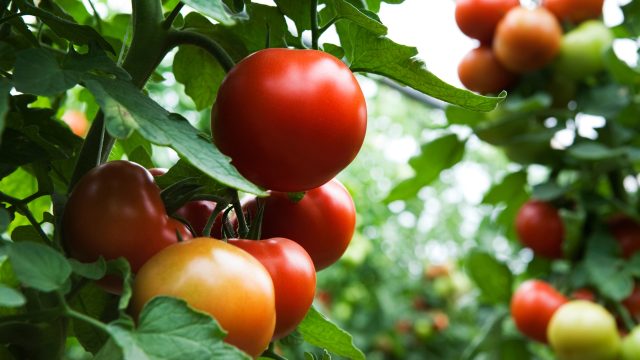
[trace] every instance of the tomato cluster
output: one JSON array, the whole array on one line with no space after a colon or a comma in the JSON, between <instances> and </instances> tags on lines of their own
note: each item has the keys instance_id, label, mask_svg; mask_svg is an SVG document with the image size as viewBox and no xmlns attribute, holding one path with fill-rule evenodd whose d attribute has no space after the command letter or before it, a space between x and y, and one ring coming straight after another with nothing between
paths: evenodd
<instances>
[{"instance_id":1,"label":"tomato cluster","mask_svg":"<svg viewBox=\"0 0 640 360\"><path fill-rule=\"evenodd\" d=\"M480 41L480 46L467 54L461 61L458 67L458 75L463 85L470 90L484 94L497 93L516 84L519 75L539 70L552 64L556 72L570 79L575 80L596 74L603 69L603 53L610 45L613 39L610 31L598 20L589 20L598 18L602 15L603 0L544 0L541 6L532 9L520 6L517 0L463 0L457 2L455 16L460 30L468 36ZM569 28L579 24L575 29L563 34L563 23Z\"/></svg>"},{"instance_id":2,"label":"tomato cluster","mask_svg":"<svg viewBox=\"0 0 640 360\"><path fill-rule=\"evenodd\" d=\"M85 175L72 191L63 216L63 235L65 247L71 256L83 261L94 261L101 257L109 260L122 257L128 260L135 275L131 311L136 318L145 304L155 296L166 295L185 299L192 307L211 314L229 334L224 340L257 358L270 342L290 334L306 316L315 296L316 272L336 262L347 248L355 229L355 206L347 189L333 177L354 159L362 144L366 127L366 106L361 89L347 66L333 56L314 50L266 49L249 56L230 71L220 88L212 113L213 141L245 177L272 192L264 199L252 198L231 218L228 211L220 212L215 202L202 200L189 201L172 214L168 215L153 177L165 174L165 169L147 169L128 161L115 161L100 165ZM211 237L203 237L206 225L215 212ZM112 291L120 291L111 280L101 282ZM245 230L245 211L253 228ZM231 208L236 210L241 208L236 196ZM261 233L261 240L242 238Z\"/></svg>"}]
</instances>

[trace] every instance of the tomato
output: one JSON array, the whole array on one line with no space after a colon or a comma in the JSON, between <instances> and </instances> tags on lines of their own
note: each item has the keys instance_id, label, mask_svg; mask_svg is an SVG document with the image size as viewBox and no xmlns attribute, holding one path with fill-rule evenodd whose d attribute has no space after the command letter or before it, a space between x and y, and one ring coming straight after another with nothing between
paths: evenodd
<instances>
[{"instance_id":1,"label":"tomato","mask_svg":"<svg viewBox=\"0 0 640 360\"><path fill-rule=\"evenodd\" d=\"M567 299L546 282L539 280L530 280L521 284L513 295L511 302L511 314L518 329L524 334L540 342L547 342L547 328L550 320L558 308L568 301Z\"/></svg>"},{"instance_id":2,"label":"tomato","mask_svg":"<svg viewBox=\"0 0 640 360\"><path fill-rule=\"evenodd\" d=\"M259 260L265 267L272 278L275 291L276 323L273 339L277 340L291 333L303 319L311 306L315 295L316 275L313 263L307 252L297 243L281 237L263 240L230 239L229 243L246 251Z\"/></svg>"},{"instance_id":3,"label":"tomato","mask_svg":"<svg viewBox=\"0 0 640 360\"><path fill-rule=\"evenodd\" d=\"M458 67L458 76L463 85L468 89L482 94L497 93L510 87L515 81L517 76L505 68L496 58L491 48L482 46L470 51L461 61Z\"/></svg>"},{"instance_id":4,"label":"tomato","mask_svg":"<svg viewBox=\"0 0 640 360\"><path fill-rule=\"evenodd\" d=\"M640 226L637 222L625 215L614 215L608 222L609 229L619 244L624 258L630 258L637 252L640 250Z\"/></svg>"},{"instance_id":5,"label":"tomato","mask_svg":"<svg viewBox=\"0 0 640 360\"><path fill-rule=\"evenodd\" d=\"M264 199L264 212L262 226L262 238L285 237L298 243L308 252L313 261L316 271L324 269L338 260L346 250L354 233L356 217L355 208L352 198L344 186L335 179L318 188L308 191L300 201L296 202L290 199L288 195L284 193L272 192L270 196ZM255 213L257 205L255 198L245 203L244 208L250 213Z\"/></svg>"},{"instance_id":6,"label":"tomato","mask_svg":"<svg viewBox=\"0 0 640 360\"><path fill-rule=\"evenodd\" d=\"M178 297L185 300L190 306L213 316L228 333L225 342L234 345L255 358L266 348L272 337L276 320L274 287L270 275L263 265L246 251L221 241L208 238L198 238L178 243L164 249L149 260L139 271L134 281L131 310L136 319L144 305L154 297L162 295Z\"/></svg>"},{"instance_id":7,"label":"tomato","mask_svg":"<svg viewBox=\"0 0 640 360\"><path fill-rule=\"evenodd\" d=\"M621 347L621 360L635 360L640 359L640 326L634 328L630 334L623 339Z\"/></svg>"},{"instance_id":8,"label":"tomato","mask_svg":"<svg viewBox=\"0 0 640 360\"><path fill-rule=\"evenodd\" d=\"M511 10L498 24L494 38L493 47L496 57L510 71L518 73L524 73L540 69L551 62L559 52L563 33L560 23L549 11L544 8L529 9L518 7Z\"/></svg>"},{"instance_id":9,"label":"tomato","mask_svg":"<svg viewBox=\"0 0 640 360\"><path fill-rule=\"evenodd\" d=\"M613 36L610 29L605 26L601 21L591 20L583 23L563 37L561 48L556 64L556 71L571 79L575 80L594 75L601 71L604 67L604 53L611 45L613 41Z\"/></svg>"},{"instance_id":10,"label":"tomato","mask_svg":"<svg viewBox=\"0 0 640 360\"><path fill-rule=\"evenodd\" d=\"M563 254L562 246L564 238L564 227L563 222L555 208L548 203L536 200L530 200L521 207L516 217L515 224L516 232L522 244L532 249L536 255L540 255L549 258L562 258Z\"/></svg>"},{"instance_id":11,"label":"tomato","mask_svg":"<svg viewBox=\"0 0 640 360\"><path fill-rule=\"evenodd\" d=\"M547 332L550 344L559 360L610 360L617 359L620 351L620 340L615 319L605 308L598 304L589 301L575 300L567 303L559 308L551 319Z\"/></svg>"},{"instance_id":12,"label":"tomato","mask_svg":"<svg viewBox=\"0 0 640 360\"><path fill-rule=\"evenodd\" d=\"M85 137L88 131L89 127L89 123L84 112L76 110L68 110L63 114L62 119L69 127L74 134L81 137Z\"/></svg>"},{"instance_id":13,"label":"tomato","mask_svg":"<svg viewBox=\"0 0 640 360\"><path fill-rule=\"evenodd\" d=\"M216 103L212 110L212 129L214 142L223 153L231 157L232 163L242 175L256 184L271 190L286 192L306 191L320 186L331 179L355 158L364 140L367 118L365 99L357 81L347 66L332 55L316 50L301 50L272 48L259 51L242 60L228 74L219 88Z\"/></svg>"},{"instance_id":14,"label":"tomato","mask_svg":"<svg viewBox=\"0 0 640 360\"><path fill-rule=\"evenodd\" d=\"M478 39L484 44L490 44L492 40L497 24L501 19L510 9L519 6L519 0L456 0L455 18L458 26L463 33L472 38Z\"/></svg>"},{"instance_id":15,"label":"tomato","mask_svg":"<svg viewBox=\"0 0 640 360\"><path fill-rule=\"evenodd\" d=\"M562 21L567 21L575 23L578 23L588 19L594 19L599 17L602 15L602 11L604 0L543 0L542 5L553 13L556 17Z\"/></svg>"},{"instance_id":16,"label":"tomato","mask_svg":"<svg viewBox=\"0 0 640 360\"><path fill-rule=\"evenodd\" d=\"M444 312L438 311L433 314L433 316L434 328L439 332L441 332L445 330L449 327L449 318Z\"/></svg>"},{"instance_id":17,"label":"tomato","mask_svg":"<svg viewBox=\"0 0 640 360\"><path fill-rule=\"evenodd\" d=\"M622 303L627 310L628 310L630 314L636 321L640 321L640 285L636 284L631 294L627 298L622 301Z\"/></svg>"},{"instance_id":18,"label":"tomato","mask_svg":"<svg viewBox=\"0 0 640 360\"><path fill-rule=\"evenodd\" d=\"M100 255L109 260L124 257L129 261L132 271L136 272L148 259L164 248L178 241L177 232L185 239L189 239L191 235L183 224L168 217L160 196L160 192L151 175L143 166L127 161L113 161L96 167L83 176L71 193L64 212L62 228L64 245L71 256L83 261L95 261Z\"/></svg>"}]
</instances>

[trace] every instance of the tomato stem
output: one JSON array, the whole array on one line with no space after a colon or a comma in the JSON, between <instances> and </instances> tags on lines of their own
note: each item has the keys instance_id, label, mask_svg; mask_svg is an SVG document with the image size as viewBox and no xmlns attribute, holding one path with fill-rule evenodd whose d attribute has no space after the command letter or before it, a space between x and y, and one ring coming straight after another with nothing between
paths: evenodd
<instances>
[{"instance_id":1,"label":"tomato stem","mask_svg":"<svg viewBox=\"0 0 640 360\"><path fill-rule=\"evenodd\" d=\"M274 342L271 342L268 347L261 355L261 357L265 357L277 360L287 360L286 358L276 353L274 349Z\"/></svg>"},{"instance_id":2,"label":"tomato stem","mask_svg":"<svg viewBox=\"0 0 640 360\"><path fill-rule=\"evenodd\" d=\"M622 320L627 330L630 332L634 329L636 325L629 312L620 302L616 301L612 301L612 303L617 313L618 313Z\"/></svg>"},{"instance_id":3,"label":"tomato stem","mask_svg":"<svg viewBox=\"0 0 640 360\"><path fill-rule=\"evenodd\" d=\"M245 217L242 207L240 203L238 193L237 191L233 191L232 205L238 222L238 232L240 238L244 238L248 235L249 229Z\"/></svg>"},{"instance_id":4,"label":"tomato stem","mask_svg":"<svg viewBox=\"0 0 640 360\"><path fill-rule=\"evenodd\" d=\"M255 216L251 221L251 225L246 239L255 240L259 240L261 237L261 229L264 211L265 206L261 198L256 198L256 204L257 210Z\"/></svg>"},{"instance_id":5,"label":"tomato stem","mask_svg":"<svg viewBox=\"0 0 640 360\"><path fill-rule=\"evenodd\" d=\"M216 218L228 205L227 203L217 202L204 227L202 236L206 237L210 237L211 235L211 231Z\"/></svg>"},{"instance_id":6,"label":"tomato stem","mask_svg":"<svg viewBox=\"0 0 640 360\"><path fill-rule=\"evenodd\" d=\"M29 222L35 229L39 236L43 239L46 244L53 246L54 243L43 230L39 222L35 218L35 217L29 208L27 204L31 201L44 195L39 192L37 192L30 196L26 198L21 200L8 195L0 191L0 202L4 202L9 204L16 209L16 211L26 217Z\"/></svg>"},{"instance_id":7,"label":"tomato stem","mask_svg":"<svg viewBox=\"0 0 640 360\"><path fill-rule=\"evenodd\" d=\"M310 5L310 14L312 41L311 47L316 50L319 48L318 44L319 38L321 34L318 24L318 15L317 11L318 5L318 0L311 0Z\"/></svg>"},{"instance_id":8,"label":"tomato stem","mask_svg":"<svg viewBox=\"0 0 640 360\"><path fill-rule=\"evenodd\" d=\"M169 29L173 23L175 19L179 14L184 5L184 4L181 0L174 8L171 12L163 22L162 25L164 29Z\"/></svg>"},{"instance_id":9,"label":"tomato stem","mask_svg":"<svg viewBox=\"0 0 640 360\"><path fill-rule=\"evenodd\" d=\"M170 48L185 44L198 46L211 54L220 64L226 72L230 71L235 65L234 61L222 46L212 39L202 34L186 30L169 30L168 41Z\"/></svg>"}]
</instances>

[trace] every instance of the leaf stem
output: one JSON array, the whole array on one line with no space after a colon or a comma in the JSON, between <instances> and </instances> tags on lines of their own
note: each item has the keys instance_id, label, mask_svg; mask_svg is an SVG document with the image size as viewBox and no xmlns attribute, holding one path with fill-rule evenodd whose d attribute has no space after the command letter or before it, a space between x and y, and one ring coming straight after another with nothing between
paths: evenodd
<instances>
[{"instance_id":1,"label":"leaf stem","mask_svg":"<svg viewBox=\"0 0 640 360\"><path fill-rule=\"evenodd\" d=\"M163 20L162 27L165 29L170 29L175 19L179 14L184 5L184 4L181 0L174 8L164 21Z\"/></svg>"},{"instance_id":2,"label":"leaf stem","mask_svg":"<svg viewBox=\"0 0 640 360\"><path fill-rule=\"evenodd\" d=\"M170 47L172 48L181 45L186 44L198 46L211 54L220 64L227 73L235 66L235 63L222 46L212 39L202 34L187 30L169 30L168 41Z\"/></svg>"},{"instance_id":3,"label":"leaf stem","mask_svg":"<svg viewBox=\"0 0 640 360\"><path fill-rule=\"evenodd\" d=\"M102 19L101 19L99 14L94 5L92 0L87 0L92 10L94 17L96 21L96 25L99 32L102 33Z\"/></svg>"},{"instance_id":4,"label":"leaf stem","mask_svg":"<svg viewBox=\"0 0 640 360\"><path fill-rule=\"evenodd\" d=\"M261 357L265 357L277 360L287 360L286 358L278 354L274 351L274 342L271 342L268 347L261 355Z\"/></svg>"},{"instance_id":5,"label":"leaf stem","mask_svg":"<svg viewBox=\"0 0 640 360\"><path fill-rule=\"evenodd\" d=\"M53 245L53 242L47 235L43 230L39 222L35 218L35 217L29 208L27 204L34 199L44 195L38 192L26 198L21 200L6 194L0 191L0 202L5 202L9 204L16 209L16 211L26 217L29 222L35 229L39 236L43 239L45 243L49 245Z\"/></svg>"},{"instance_id":6,"label":"leaf stem","mask_svg":"<svg viewBox=\"0 0 640 360\"><path fill-rule=\"evenodd\" d=\"M321 34L320 30L318 26L318 14L317 10L318 6L318 0L310 0L310 11L311 33L312 41L311 45L312 49L318 50L318 44L319 38Z\"/></svg>"},{"instance_id":7,"label":"leaf stem","mask_svg":"<svg viewBox=\"0 0 640 360\"><path fill-rule=\"evenodd\" d=\"M336 23L340 18L341 17L337 16L329 20L329 22L323 26L318 29L319 36L320 36L329 29L332 25Z\"/></svg>"},{"instance_id":8,"label":"leaf stem","mask_svg":"<svg viewBox=\"0 0 640 360\"><path fill-rule=\"evenodd\" d=\"M633 329L634 329L636 325L629 312L620 302L616 301L612 301L612 303L616 311L620 316L625 326L630 333Z\"/></svg>"},{"instance_id":9,"label":"leaf stem","mask_svg":"<svg viewBox=\"0 0 640 360\"><path fill-rule=\"evenodd\" d=\"M249 229L245 217L242 207L239 200L238 192L235 190L233 190L232 205L238 221L238 229L239 237L244 239L248 235Z\"/></svg>"},{"instance_id":10,"label":"leaf stem","mask_svg":"<svg viewBox=\"0 0 640 360\"><path fill-rule=\"evenodd\" d=\"M69 306L62 292L58 291L57 290L56 294L61 305L65 315L69 317L86 323L101 330L110 336L110 333L106 325L98 320L76 311Z\"/></svg>"}]
</instances>

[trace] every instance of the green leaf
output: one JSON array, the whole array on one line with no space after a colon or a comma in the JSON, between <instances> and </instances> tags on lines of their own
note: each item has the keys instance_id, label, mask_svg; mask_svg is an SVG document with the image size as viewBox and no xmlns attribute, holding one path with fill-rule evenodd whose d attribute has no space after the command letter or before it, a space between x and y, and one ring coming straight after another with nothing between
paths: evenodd
<instances>
[{"instance_id":1,"label":"green leaf","mask_svg":"<svg viewBox=\"0 0 640 360\"><path fill-rule=\"evenodd\" d=\"M174 74L177 81L185 85L185 91L191 98L194 102L198 111L212 106L216 98L218 89L225 76L225 72L216 59L211 56L208 52L199 47L191 46L181 46L174 58L173 67Z\"/></svg>"},{"instance_id":2,"label":"green leaf","mask_svg":"<svg viewBox=\"0 0 640 360\"><path fill-rule=\"evenodd\" d=\"M378 36L387 34L387 27L378 20L371 17L345 0L326 0L327 6L319 12L320 18L323 26L332 19L337 18L339 21L346 20ZM307 13L307 19L309 16Z\"/></svg>"},{"instance_id":3,"label":"green leaf","mask_svg":"<svg viewBox=\"0 0 640 360\"><path fill-rule=\"evenodd\" d=\"M31 48L20 52L17 55L14 73L14 80L16 88L20 92L45 96L53 96L65 91L74 86L81 80L81 74L74 71L66 71L62 69L53 51L42 48Z\"/></svg>"},{"instance_id":4,"label":"green leaf","mask_svg":"<svg viewBox=\"0 0 640 360\"><path fill-rule=\"evenodd\" d=\"M587 241L587 246L584 264L591 284L597 289L600 294L614 301L621 301L630 295L633 289L634 283L631 272L626 266L626 262L615 255L617 250L615 241L608 232L599 231L594 233Z\"/></svg>"},{"instance_id":5,"label":"green leaf","mask_svg":"<svg viewBox=\"0 0 640 360\"><path fill-rule=\"evenodd\" d=\"M2 78L0 81L0 142L2 141L2 137L4 129L6 125L6 119L9 108L9 93L12 86L7 79Z\"/></svg>"},{"instance_id":6,"label":"green leaf","mask_svg":"<svg viewBox=\"0 0 640 360\"><path fill-rule=\"evenodd\" d=\"M508 304L511 297L511 291L513 283L513 276L509 268L504 264L500 262L491 255L485 252L474 250L467 255L465 267L467 273L481 291L481 298L485 301L492 304Z\"/></svg>"},{"instance_id":7,"label":"green leaf","mask_svg":"<svg viewBox=\"0 0 640 360\"><path fill-rule=\"evenodd\" d=\"M82 263L74 259L69 259L69 262L74 273L88 279L94 280L98 280L104 277L106 273L107 269L107 265L105 259L101 257L98 260L92 263Z\"/></svg>"},{"instance_id":8,"label":"green leaf","mask_svg":"<svg viewBox=\"0 0 640 360\"><path fill-rule=\"evenodd\" d=\"M422 146L421 150L421 154L410 159L409 163L415 171L414 177L403 181L394 187L384 201L387 202L409 199L415 197L422 188L430 184L439 177L440 173L444 170L450 168L461 160L464 154L466 141L462 141L454 134L449 134L436 139Z\"/></svg>"},{"instance_id":9,"label":"green leaf","mask_svg":"<svg viewBox=\"0 0 640 360\"><path fill-rule=\"evenodd\" d=\"M118 296L106 292L95 283L91 282L84 286L72 299L70 304L72 308L86 315L103 322L107 323L115 320L118 316ZM72 319L71 324L73 328L73 332L84 348L92 353L96 354L109 338L103 331L83 321Z\"/></svg>"},{"instance_id":10,"label":"green leaf","mask_svg":"<svg viewBox=\"0 0 640 360\"><path fill-rule=\"evenodd\" d=\"M13 243L9 250L9 260L17 277L23 285L29 287L46 292L61 289L67 280L71 273L71 267L65 257L58 252L47 246L33 242L25 241L26 242Z\"/></svg>"},{"instance_id":11,"label":"green leaf","mask_svg":"<svg viewBox=\"0 0 640 360\"><path fill-rule=\"evenodd\" d=\"M232 27L227 28L244 43L249 53L253 53L266 47L268 42L270 47L288 47L285 38L288 31L285 19L281 12L275 7L255 3L251 3L246 6L250 18L239 21Z\"/></svg>"},{"instance_id":12,"label":"green leaf","mask_svg":"<svg viewBox=\"0 0 640 360\"><path fill-rule=\"evenodd\" d=\"M299 34L306 30L310 30L311 28L310 14L311 8L311 0L274 0L278 8L284 15L293 20L296 25L297 30Z\"/></svg>"},{"instance_id":13,"label":"green leaf","mask_svg":"<svg viewBox=\"0 0 640 360\"><path fill-rule=\"evenodd\" d=\"M544 201L551 201L557 199L562 196L566 194L570 189L564 186L562 186L552 181L548 181L543 183L533 186L533 190L532 197Z\"/></svg>"},{"instance_id":14,"label":"green leaf","mask_svg":"<svg viewBox=\"0 0 640 360\"><path fill-rule=\"evenodd\" d=\"M493 109L505 98L506 94L502 94L498 97L483 97L468 91L456 88L446 83L427 70L423 62L416 58L418 53L416 48L398 44L385 37L379 36L353 23L340 22L336 24L340 38L352 71L359 72L372 73L388 77L423 93L444 101L477 111L489 111Z\"/></svg>"},{"instance_id":15,"label":"green leaf","mask_svg":"<svg viewBox=\"0 0 640 360\"><path fill-rule=\"evenodd\" d=\"M134 128L147 140L157 145L169 146L194 166L221 183L245 192L261 195L266 193L242 177L230 163L229 158L222 154L207 137L200 133L181 116L174 114L170 114L130 83L118 80L95 77L85 83L101 105L107 122L107 128L113 136L122 135L119 131L112 132L114 127L108 124L114 121L118 126L125 123Z\"/></svg>"},{"instance_id":16,"label":"green leaf","mask_svg":"<svg viewBox=\"0 0 640 360\"><path fill-rule=\"evenodd\" d=\"M236 62L241 60L249 54L249 51L242 40L234 31L235 27L226 27L220 24L213 25L208 19L196 12L193 12L186 15L184 21L185 23L184 30L197 32L211 38L223 47ZM263 35L265 36L260 39L264 42L266 38L266 34Z\"/></svg>"},{"instance_id":17,"label":"green leaf","mask_svg":"<svg viewBox=\"0 0 640 360\"><path fill-rule=\"evenodd\" d=\"M568 149L568 153L573 157L580 160L599 161L611 160L625 155L626 151L623 149L612 149L600 143L594 142L582 142L572 146L572 147Z\"/></svg>"},{"instance_id":18,"label":"green leaf","mask_svg":"<svg viewBox=\"0 0 640 360\"><path fill-rule=\"evenodd\" d=\"M0 234L4 233L7 229L11 221L11 217L8 210L4 207L0 207Z\"/></svg>"},{"instance_id":19,"label":"green leaf","mask_svg":"<svg viewBox=\"0 0 640 360\"><path fill-rule=\"evenodd\" d=\"M366 359L361 350L354 345L351 335L346 332L330 321L313 307L312 307L298 327L298 330L306 342L313 345L327 350L335 354L350 359Z\"/></svg>"},{"instance_id":20,"label":"green leaf","mask_svg":"<svg viewBox=\"0 0 640 360\"><path fill-rule=\"evenodd\" d=\"M124 312L128 308L132 293L133 277L131 271L130 266L126 259L121 257L115 260L110 260L107 264L107 274L110 275L116 276L122 280L122 292L121 292L118 304L118 309Z\"/></svg>"},{"instance_id":21,"label":"green leaf","mask_svg":"<svg viewBox=\"0 0 640 360\"><path fill-rule=\"evenodd\" d=\"M10 287L0 284L0 307L9 307L11 308L23 306L26 302L25 297L17 290Z\"/></svg>"},{"instance_id":22,"label":"green leaf","mask_svg":"<svg viewBox=\"0 0 640 360\"><path fill-rule=\"evenodd\" d=\"M249 360L248 356L236 348L222 341L225 333L215 320L206 314L191 309L184 300L167 297L156 297L146 304L140 316L137 328L132 331L113 323L108 325L108 330L113 340L122 351L123 359L177 359L189 359L196 360L203 359ZM113 354L96 355L96 360L111 359Z\"/></svg>"},{"instance_id":23,"label":"green leaf","mask_svg":"<svg viewBox=\"0 0 640 360\"><path fill-rule=\"evenodd\" d=\"M183 3L191 7L199 12L216 20L224 24L229 25L234 24L234 20L225 10L222 0L183 0Z\"/></svg>"},{"instance_id":24,"label":"green leaf","mask_svg":"<svg viewBox=\"0 0 640 360\"><path fill-rule=\"evenodd\" d=\"M474 125L487 119L487 114L469 110L462 107L456 106L447 106L445 110L445 115L449 124L453 124Z\"/></svg>"}]
</instances>

